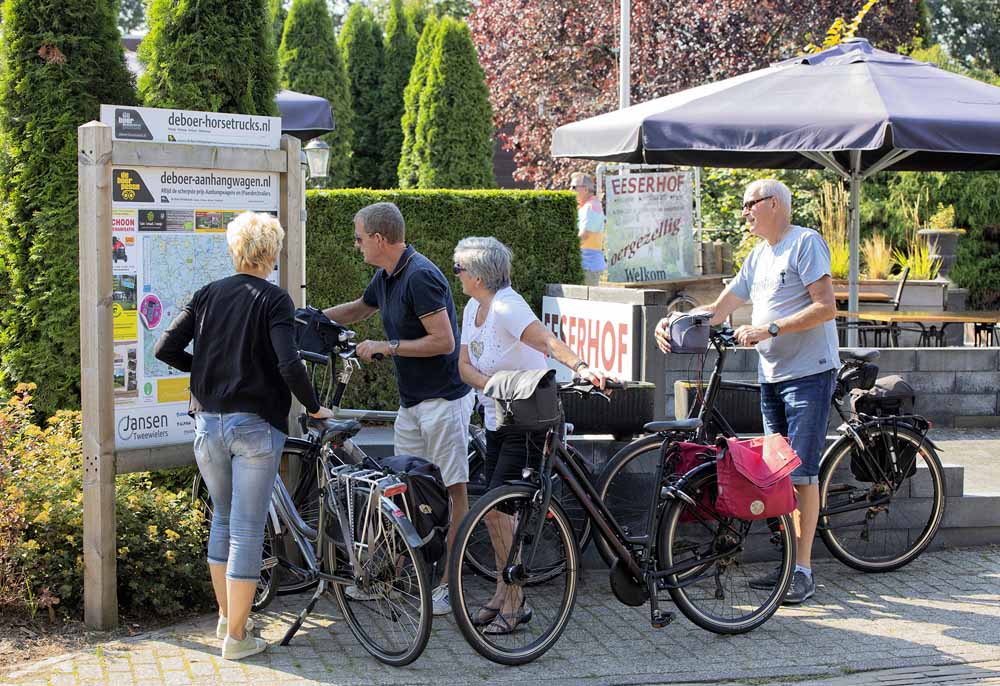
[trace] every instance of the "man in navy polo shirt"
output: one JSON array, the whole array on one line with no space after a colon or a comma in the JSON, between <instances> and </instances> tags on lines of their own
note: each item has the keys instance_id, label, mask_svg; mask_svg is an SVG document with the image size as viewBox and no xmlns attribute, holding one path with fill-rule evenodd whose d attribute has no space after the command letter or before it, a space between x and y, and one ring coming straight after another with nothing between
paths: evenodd
<instances>
[{"instance_id":1,"label":"man in navy polo shirt","mask_svg":"<svg viewBox=\"0 0 1000 686\"><path fill-rule=\"evenodd\" d=\"M449 282L432 262L405 243L405 222L398 208L393 203L381 202L362 208L354 217L354 240L365 262L378 268L361 298L326 309L325 315L341 324L351 324L369 317L379 310L388 341L365 340L357 346L357 356L370 361L375 353L393 357L401 405L394 427L395 453L425 457L438 465L451 499L452 521L448 538L449 555L457 526L468 510L466 485L468 481L468 427L474 396L458 374L457 318ZM451 611L446 576L433 595L435 616Z\"/></svg>"}]
</instances>

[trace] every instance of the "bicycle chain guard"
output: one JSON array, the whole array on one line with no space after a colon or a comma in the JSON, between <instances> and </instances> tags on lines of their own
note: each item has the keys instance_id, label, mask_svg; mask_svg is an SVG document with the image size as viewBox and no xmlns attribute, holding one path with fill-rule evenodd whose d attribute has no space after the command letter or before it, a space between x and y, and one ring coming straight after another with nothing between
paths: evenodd
<instances>
[{"instance_id":1,"label":"bicycle chain guard","mask_svg":"<svg viewBox=\"0 0 1000 686\"><path fill-rule=\"evenodd\" d=\"M643 583L635 579L629 571L627 566L620 560L616 560L609 573L611 589L618 600L625 605L635 607L645 604L648 599L647 589Z\"/></svg>"}]
</instances>

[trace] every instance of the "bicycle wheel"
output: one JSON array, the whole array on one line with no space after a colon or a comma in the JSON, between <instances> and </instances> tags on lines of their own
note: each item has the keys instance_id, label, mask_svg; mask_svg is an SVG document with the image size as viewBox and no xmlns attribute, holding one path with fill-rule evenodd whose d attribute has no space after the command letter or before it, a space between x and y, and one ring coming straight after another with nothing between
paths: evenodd
<instances>
[{"instance_id":1,"label":"bicycle wheel","mask_svg":"<svg viewBox=\"0 0 1000 686\"><path fill-rule=\"evenodd\" d=\"M380 531L371 546L363 551L359 560L359 569L354 570L354 588L349 596L343 584L333 584L333 593L351 631L366 650L381 662L394 666L404 666L416 660L425 648L430 634L432 618L431 590L426 564L420 551L411 547L394 520L379 508L369 525ZM327 546L327 570L334 570L343 563L337 558L337 546L331 541Z\"/></svg>"},{"instance_id":2,"label":"bicycle wheel","mask_svg":"<svg viewBox=\"0 0 1000 686\"><path fill-rule=\"evenodd\" d=\"M544 514L535 499L537 490L528 486L508 485L493 490L480 499L463 521L456 534L454 553L449 559L449 584L452 609L459 627L469 644L484 657L499 664L516 665L532 662L552 647L568 624L576 597L579 556L569 520L559 503L553 499ZM468 561L467 548L486 527L492 527L497 536L510 541L507 554L499 562L495 553L490 573L484 574ZM493 633L504 626L479 623L481 612L498 596L519 609L509 619L515 625L510 633ZM498 569L511 583L498 585ZM545 578L529 587L526 580Z\"/></svg>"},{"instance_id":3,"label":"bicycle wheel","mask_svg":"<svg viewBox=\"0 0 1000 686\"><path fill-rule=\"evenodd\" d=\"M265 525L262 553L261 570L252 604L252 611L260 611L267 607L278 593L282 578L281 570L276 553L279 547L279 542L269 515ZM206 526L210 526L213 513L211 497L205 484L200 474L196 474L193 480L192 489L192 507L202 513Z\"/></svg>"},{"instance_id":4,"label":"bicycle wheel","mask_svg":"<svg viewBox=\"0 0 1000 686\"><path fill-rule=\"evenodd\" d=\"M649 519L648 507L652 500L663 437L652 435L638 439L620 449L607 463L598 478L596 489L598 494L627 536L648 537ZM594 542L600 555L609 566L613 565L617 556L602 536L595 536Z\"/></svg>"},{"instance_id":5,"label":"bicycle wheel","mask_svg":"<svg viewBox=\"0 0 1000 686\"><path fill-rule=\"evenodd\" d=\"M840 438L823 457L819 483L820 497L819 533L828 550L844 564L864 572L887 572L901 568L921 554L936 536L945 511L945 484L943 468L932 446L913 430L897 425L895 430L887 426L867 430L867 446L884 450L894 441L897 454L908 451L915 456L915 465L897 470L890 480L860 481L850 468L855 447L849 436Z\"/></svg>"},{"instance_id":6,"label":"bicycle wheel","mask_svg":"<svg viewBox=\"0 0 1000 686\"><path fill-rule=\"evenodd\" d=\"M704 469L700 475L695 474L685 490L695 504L679 499L673 501L658 523L658 562L662 571L685 564L685 571L666 577L669 593L679 610L699 627L720 634L739 634L755 629L769 619L780 606L791 582L795 564L795 543L791 517L787 514L775 520L750 521L719 517L710 510L717 488L717 477L714 469ZM750 579L768 574L776 564L780 570L779 582L773 588L758 590L750 587Z\"/></svg>"}]
</instances>

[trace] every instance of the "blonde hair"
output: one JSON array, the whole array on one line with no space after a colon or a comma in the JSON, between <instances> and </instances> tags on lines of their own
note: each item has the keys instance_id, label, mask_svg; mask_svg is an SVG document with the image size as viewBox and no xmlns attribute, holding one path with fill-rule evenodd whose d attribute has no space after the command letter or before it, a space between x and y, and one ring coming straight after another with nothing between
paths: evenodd
<instances>
[{"instance_id":1,"label":"blonde hair","mask_svg":"<svg viewBox=\"0 0 1000 686\"><path fill-rule=\"evenodd\" d=\"M281 248L285 233L278 220L269 214L247 211L240 214L228 224L226 235L227 241L235 269L239 271L258 270L264 267L273 268Z\"/></svg>"}]
</instances>

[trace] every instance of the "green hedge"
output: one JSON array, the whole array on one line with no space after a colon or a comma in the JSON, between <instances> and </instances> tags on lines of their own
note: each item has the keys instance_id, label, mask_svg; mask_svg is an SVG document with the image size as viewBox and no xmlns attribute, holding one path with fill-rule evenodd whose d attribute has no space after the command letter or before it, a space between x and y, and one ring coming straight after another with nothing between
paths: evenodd
<instances>
[{"instance_id":1,"label":"green hedge","mask_svg":"<svg viewBox=\"0 0 1000 686\"><path fill-rule=\"evenodd\" d=\"M322 308L360 297L375 269L364 263L353 244L353 215L361 208L374 202L391 201L398 205L407 223L406 239L442 269L451 282L459 319L467 299L451 272L454 246L463 237L493 235L513 250L512 284L538 312L546 283L582 283L574 197L570 192L536 191L398 191L336 190L308 192L307 277L309 303ZM353 378L343 406L373 409L397 409L398 395L389 363L367 365ZM386 339L378 315L355 326L360 339Z\"/></svg>"}]
</instances>

